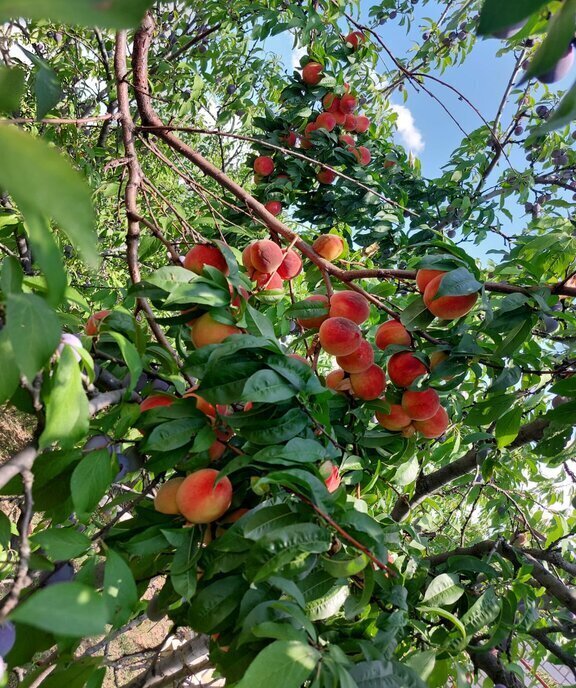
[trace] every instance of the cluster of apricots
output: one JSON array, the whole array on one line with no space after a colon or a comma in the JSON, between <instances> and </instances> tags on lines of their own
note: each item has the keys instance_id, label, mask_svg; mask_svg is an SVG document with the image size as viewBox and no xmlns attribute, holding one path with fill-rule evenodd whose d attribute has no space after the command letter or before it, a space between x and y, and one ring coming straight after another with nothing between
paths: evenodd
<instances>
[{"instance_id":1,"label":"cluster of apricots","mask_svg":"<svg viewBox=\"0 0 576 688\"><path fill-rule=\"evenodd\" d=\"M196 471L185 477L178 477L168 480L159 487L154 499L155 509L161 513L169 515L181 515L191 524L206 524L216 520L223 516L230 507L232 501L233 491L232 484L226 476L217 480L218 471L210 468L205 468Z\"/></svg>"},{"instance_id":2,"label":"cluster of apricots","mask_svg":"<svg viewBox=\"0 0 576 688\"><path fill-rule=\"evenodd\" d=\"M418 289L423 296L424 304L431 313L438 318L445 320L453 320L464 316L472 309L476 302L478 297L477 292L471 294L459 296L436 296L446 272L447 271L428 269L423 269L418 271L416 278L416 282Z\"/></svg>"},{"instance_id":3,"label":"cluster of apricots","mask_svg":"<svg viewBox=\"0 0 576 688\"><path fill-rule=\"evenodd\" d=\"M257 287L263 290L282 290L284 280L290 281L302 272L302 261L298 254L292 249L283 250L279 245L268 239L255 241L244 248L242 255L242 262L250 278L256 283Z\"/></svg>"}]
</instances>

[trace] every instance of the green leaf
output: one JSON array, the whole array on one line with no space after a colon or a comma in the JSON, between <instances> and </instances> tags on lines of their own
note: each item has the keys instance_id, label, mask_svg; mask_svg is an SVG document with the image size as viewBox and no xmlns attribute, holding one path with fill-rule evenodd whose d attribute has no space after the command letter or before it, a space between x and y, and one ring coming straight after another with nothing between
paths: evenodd
<instances>
[{"instance_id":1,"label":"green leaf","mask_svg":"<svg viewBox=\"0 0 576 688\"><path fill-rule=\"evenodd\" d=\"M453 614L443 608L439 607L420 606L419 609L423 614L431 614L439 616L451 622L459 633L462 639L466 639L466 633L465 628L461 621Z\"/></svg>"},{"instance_id":2,"label":"green leaf","mask_svg":"<svg viewBox=\"0 0 576 688\"><path fill-rule=\"evenodd\" d=\"M433 579L427 588L422 601L429 607L433 607L453 604L464 594L464 590L460 584L458 575L454 574L443 573Z\"/></svg>"},{"instance_id":3,"label":"green leaf","mask_svg":"<svg viewBox=\"0 0 576 688\"><path fill-rule=\"evenodd\" d=\"M573 425L572 424L576 423L576 400L562 404L554 409L549 410L546 414L546 418L557 423Z\"/></svg>"},{"instance_id":4,"label":"green leaf","mask_svg":"<svg viewBox=\"0 0 576 688\"><path fill-rule=\"evenodd\" d=\"M426 328L434 319L433 314L428 310L423 301L422 297L417 297L404 309L401 315L401 323L410 331L421 328Z\"/></svg>"},{"instance_id":5,"label":"green leaf","mask_svg":"<svg viewBox=\"0 0 576 688\"><path fill-rule=\"evenodd\" d=\"M61 332L59 320L43 299L33 294L16 294L12 293L7 296L6 323L5 328L20 372L30 383L47 363L58 345ZM3 130L0 126L0 138ZM5 166L0 165L0 170Z\"/></svg>"},{"instance_id":6,"label":"green leaf","mask_svg":"<svg viewBox=\"0 0 576 688\"><path fill-rule=\"evenodd\" d=\"M18 67L12 68L0 67L0 112L9 113L18 109L25 87L25 74L24 70Z\"/></svg>"},{"instance_id":7,"label":"green leaf","mask_svg":"<svg viewBox=\"0 0 576 688\"><path fill-rule=\"evenodd\" d=\"M486 36L510 27L528 17L542 7L547 4L549 0L506 0L506 3L501 0L485 0L484 4L481 11L478 33L480 35Z\"/></svg>"},{"instance_id":8,"label":"green leaf","mask_svg":"<svg viewBox=\"0 0 576 688\"><path fill-rule=\"evenodd\" d=\"M341 610L350 594L350 591L347 584L341 580L337 583L332 576L322 571L316 571L301 583L305 586L304 593L306 601L305 611L308 617L312 621L318 621L328 619L336 614Z\"/></svg>"},{"instance_id":9,"label":"green leaf","mask_svg":"<svg viewBox=\"0 0 576 688\"><path fill-rule=\"evenodd\" d=\"M243 432L244 437L255 444L262 445L266 445L275 444L289 440L298 435L305 428L308 423L308 418L304 412L299 408L291 408L284 416L275 419L268 427L246 428Z\"/></svg>"},{"instance_id":10,"label":"green leaf","mask_svg":"<svg viewBox=\"0 0 576 688\"><path fill-rule=\"evenodd\" d=\"M49 528L34 534L31 539L33 543L41 547L45 550L48 557L53 561L62 561L71 559L79 556L85 552L91 545L90 539L84 534L71 527L64 528Z\"/></svg>"},{"instance_id":11,"label":"green leaf","mask_svg":"<svg viewBox=\"0 0 576 688\"><path fill-rule=\"evenodd\" d=\"M10 398L16 390L19 384L19 377L18 368L6 327L0 333L0 404L2 404Z\"/></svg>"},{"instance_id":12,"label":"green leaf","mask_svg":"<svg viewBox=\"0 0 576 688\"><path fill-rule=\"evenodd\" d=\"M132 571L121 555L110 549L106 553L106 560L104 572L104 578L103 593L108 612L109 621L115 625L120 626L128 621L134 608L138 601L138 592Z\"/></svg>"},{"instance_id":13,"label":"green leaf","mask_svg":"<svg viewBox=\"0 0 576 688\"><path fill-rule=\"evenodd\" d=\"M198 538L198 533L196 528L188 528L186 534L184 541L179 545L174 554L170 569L170 578L174 590L186 600L190 600L195 593L197 585L197 569L196 564L202 551L198 546L197 542Z\"/></svg>"},{"instance_id":14,"label":"green leaf","mask_svg":"<svg viewBox=\"0 0 576 688\"><path fill-rule=\"evenodd\" d=\"M36 119L41 120L53 108L58 104L64 95L57 75L55 71L47 65L43 65L38 69L35 79L36 113Z\"/></svg>"},{"instance_id":15,"label":"green leaf","mask_svg":"<svg viewBox=\"0 0 576 688\"><path fill-rule=\"evenodd\" d=\"M392 480L395 485L404 486L411 484L417 478L420 468L417 456L413 456L406 462L400 465L397 469Z\"/></svg>"},{"instance_id":16,"label":"green leaf","mask_svg":"<svg viewBox=\"0 0 576 688\"><path fill-rule=\"evenodd\" d=\"M389 685L388 680L392 678L392 667L391 663L378 660L366 661L360 662L352 667L349 671L358 688L388 688Z\"/></svg>"},{"instance_id":17,"label":"green leaf","mask_svg":"<svg viewBox=\"0 0 576 688\"><path fill-rule=\"evenodd\" d=\"M498 448L502 448L511 444L518 435L522 418L522 408L514 408L496 421L495 432Z\"/></svg>"},{"instance_id":18,"label":"green leaf","mask_svg":"<svg viewBox=\"0 0 576 688\"><path fill-rule=\"evenodd\" d=\"M8 548L11 537L11 521L4 513L0 511L0 545L4 548Z\"/></svg>"},{"instance_id":19,"label":"green leaf","mask_svg":"<svg viewBox=\"0 0 576 688\"><path fill-rule=\"evenodd\" d=\"M88 586L75 582L68 582L44 588L36 591L16 608L10 616L11 619L33 627L42 629L58 635L73 637L100 635L104 633L107 617L106 605L102 597Z\"/></svg>"},{"instance_id":20,"label":"green leaf","mask_svg":"<svg viewBox=\"0 0 576 688\"><path fill-rule=\"evenodd\" d=\"M144 451L152 451L167 452L181 447L191 442L193 437L199 429L205 425L205 420L194 417L190 417L169 421L157 426L153 429L142 447Z\"/></svg>"},{"instance_id":21,"label":"green leaf","mask_svg":"<svg viewBox=\"0 0 576 688\"><path fill-rule=\"evenodd\" d=\"M422 680L426 681L432 673L436 660L436 652L429 650L425 651L417 652L410 656L406 661L406 665L413 669L419 675Z\"/></svg>"},{"instance_id":22,"label":"green leaf","mask_svg":"<svg viewBox=\"0 0 576 688\"><path fill-rule=\"evenodd\" d=\"M33 209L21 204L21 208L27 219L25 226L34 258L46 276L47 288L47 301L53 306L57 306L64 297L67 285L67 278L63 263L61 251L53 237L50 227L44 216L38 213Z\"/></svg>"},{"instance_id":23,"label":"green leaf","mask_svg":"<svg viewBox=\"0 0 576 688\"><path fill-rule=\"evenodd\" d=\"M91 190L84 180L66 159L43 141L11 126L2 126L0 130L0 151L3 163L0 167L0 186L10 193L26 217L26 210L32 210L39 214L45 214L55 220L79 253L90 267L96 267L98 260L98 240L94 226L95 218L91 200ZM15 16L23 16L19 11Z\"/></svg>"},{"instance_id":24,"label":"green leaf","mask_svg":"<svg viewBox=\"0 0 576 688\"><path fill-rule=\"evenodd\" d=\"M226 619L236 611L240 604L241 599L248 587L248 583L240 576L228 576L207 586L192 600L188 617L189 624L193 629L203 633L212 633L218 630Z\"/></svg>"},{"instance_id":25,"label":"green leaf","mask_svg":"<svg viewBox=\"0 0 576 688\"><path fill-rule=\"evenodd\" d=\"M496 595L493 588L489 587L486 591L461 618L461 622L465 625L467 635L471 637L486 626L490 626L495 619L499 616L501 608L501 601Z\"/></svg>"},{"instance_id":26,"label":"green leaf","mask_svg":"<svg viewBox=\"0 0 576 688\"><path fill-rule=\"evenodd\" d=\"M475 403L465 419L466 424L470 426L478 426L488 425L506 413L513 405L516 399L515 395L511 394L502 394L491 396L484 400Z\"/></svg>"},{"instance_id":27,"label":"green leaf","mask_svg":"<svg viewBox=\"0 0 576 688\"><path fill-rule=\"evenodd\" d=\"M24 275L19 261L15 257L9 256L2 259L0 278L0 288L6 296L11 293L21 293Z\"/></svg>"},{"instance_id":28,"label":"green leaf","mask_svg":"<svg viewBox=\"0 0 576 688\"><path fill-rule=\"evenodd\" d=\"M59 442L60 446L65 449L73 447L79 440L86 436L89 428L89 404L83 387L79 364L75 357L73 346L64 346L59 358L56 370L50 383L48 395L44 400L46 409L46 419L45 426L39 441L40 448L44 448L55 442Z\"/></svg>"},{"instance_id":29,"label":"green leaf","mask_svg":"<svg viewBox=\"0 0 576 688\"><path fill-rule=\"evenodd\" d=\"M446 273L441 280L440 285L435 298L443 296L460 296L469 295L478 292L482 287L481 283L477 281L473 274L463 267Z\"/></svg>"},{"instance_id":30,"label":"green leaf","mask_svg":"<svg viewBox=\"0 0 576 688\"><path fill-rule=\"evenodd\" d=\"M320 653L309 645L299 641L276 641L265 648L257 656L248 668L241 681L237 684L237 688L270 688L270 686L282 686L282 688L300 688L315 668L320 658Z\"/></svg>"},{"instance_id":31,"label":"green leaf","mask_svg":"<svg viewBox=\"0 0 576 688\"><path fill-rule=\"evenodd\" d=\"M291 398L296 395L296 390L281 376L272 370L265 369L257 372L248 379L244 387L242 400L247 401L267 403L273 403L286 400Z\"/></svg>"},{"instance_id":32,"label":"green leaf","mask_svg":"<svg viewBox=\"0 0 576 688\"><path fill-rule=\"evenodd\" d=\"M128 367L130 375L130 383L128 387L127 393L131 393L135 387L143 370L142 360L135 346L130 341L120 334L116 332L109 332L109 333L119 346L122 356Z\"/></svg>"},{"instance_id":33,"label":"green leaf","mask_svg":"<svg viewBox=\"0 0 576 688\"><path fill-rule=\"evenodd\" d=\"M70 484L73 502L76 511L81 514L92 513L108 489L118 469L116 459L105 449L88 453L80 462L73 471Z\"/></svg>"},{"instance_id":34,"label":"green leaf","mask_svg":"<svg viewBox=\"0 0 576 688\"><path fill-rule=\"evenodd\" d=\"M25 17L32 20L48 19L54 22L90 27L97 26L104 28L119 29L136 27L147 9L153 4L153 0L108 0L104 3L100 0L51 0L0 0L0 21Z\"/></svg>"}]
</instances>

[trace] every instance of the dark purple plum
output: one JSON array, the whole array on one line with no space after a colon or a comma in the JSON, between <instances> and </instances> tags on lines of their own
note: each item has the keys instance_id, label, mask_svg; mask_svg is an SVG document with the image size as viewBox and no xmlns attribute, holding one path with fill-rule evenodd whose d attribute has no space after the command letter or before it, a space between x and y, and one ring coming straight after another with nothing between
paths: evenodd
<instances>
[{"instance_id":1,"label":"dark purple plum","mask_svg":"<svg viewBox=\"0 0 576 688\"><path fill-rule=\"evenodd\" d=\"M15 627L9 620L0 625L0 656L5 657L10 651L15 644L16 636L16 632Z\"/></svg>"},{"instance_id":2,"label":"dark purple plum","mask_svg":"<svg viewBox=\"0 0 576 688\"><path fill-rule=\"evenodd\" d=\"M552 400L551 404L553 408L557 408L563 404L567 403L571 400L568 397L556 395Z\"/></svg>"},{"instance_id":3,"label":"dark purple plum","mask_svg":"<svg viewBox=\"0 0 576 688\"><path fill-rule=\"evenodd\" d=\"M493 33L492 35L496 38L505 40L510 38L517 34L524 26L526 22L525 20L517 23Z\"/></svg>"},{"instance_id":4,"label":"dark purple plum","mask_svg":"<svg viewBox=\"0 0 576 688\"><path fill-rule=\"evenodd\" d=\"M568 49L552 69L545 73L540 75L537 77L540 82L546 84L550 84L555 83L563 79L570 71L574 63L574 48L571 44Z\"/></svg>"},{"instance_id":5,"label":"dark purple plum","mask_svg":"<svg viewBox=\"0 0 576 688\"><path fill-rule=\"evenodd\" d=\"M56 570L46 578L44 582L44 587L60 583L69 582L73 580L75 573L74 568L70 562L67 562L55 569Z\"/></svg>"},{"instance_id":6,"label":"dark purple plum","mask_svg":"<svg viewBox=\"0 0 576 688\"><path fill-rule=\"evenodd\" d=\"M165 392L171 389L171 385L163 380L157 379L155 379L152 383L152 389Z\"/></svg>"},{"instance_id":7,"label":"dark purple plum","mask_svg":"<svg viewBox=\"0 0 576 688\"><path fill-rule=\"evenodd\" d=\"M121 447L117 445L116 448L117 451L116 456L120 470L119 471L114 478L115 482L122 480L127 474L139 470L143 465L143 461L141 456L134 447L130 447L123 452L120 451Z\"/></svg>"},{"instance_id":8,"label":"dark purple plum","mask_svg":"<svg viewBox=\"0 0 576 688\"><path fill-rule=\"evenodd\" d=\"M542 319L544 324L544 328L546 332L550 334L556 331L559 327L559 322L554 318L545 315Z\"/></svg>"},{"instance_id":9,"label":"dark purple plum","mask_svg":"<svg viewBox=\"0 0 576 688\"><path fill-rule=\"evenodd\" d=\"M105 449L109 447L111 441L109 437L102 434L98 434L90 438L86 443L82 449L87 452Z\"/></svg>"}]
</instances>

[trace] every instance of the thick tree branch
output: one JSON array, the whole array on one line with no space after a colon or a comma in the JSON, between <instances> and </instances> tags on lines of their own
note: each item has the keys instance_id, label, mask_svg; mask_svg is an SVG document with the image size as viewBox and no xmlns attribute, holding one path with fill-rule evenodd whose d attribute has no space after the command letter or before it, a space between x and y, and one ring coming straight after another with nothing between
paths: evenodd
<instances>
[{"instance_id":1,"label":"thick tree branch","mask_svg":"<svg viewBox=\"0 0 576 688\"><path fill-rule=\"evenodd\" d=\"M534 638L552 654L564 664L569 667L576 678L576 659L573 654L567 652L560 646L549 638L547 633L540 629L534 629L529 631L529 634Z\"/></svg>"},{"instance_id":2,"label":"thick tree branch","mask_svg":"<svg viewBox=\"0 0 576 688\"><path fill-rule=\"evenodd\" d=\"M468 648L473 663L477 670L482 670L495 684L499 683L504 685L508 688L524 688L524 684L513 672L506 670L501 661L498 652L494 649L487 651L479 651L475 652L473 648Z\"/></svg>"}]
</instances>

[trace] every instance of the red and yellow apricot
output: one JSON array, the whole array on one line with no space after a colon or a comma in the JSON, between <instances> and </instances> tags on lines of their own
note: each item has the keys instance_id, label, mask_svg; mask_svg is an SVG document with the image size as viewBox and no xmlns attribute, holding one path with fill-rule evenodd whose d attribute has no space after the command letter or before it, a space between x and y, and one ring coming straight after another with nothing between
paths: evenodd
<instances>
[{"instance_id":1,"label":"red and yellow apricot","mask_svg":"<svg viewBox=\"0 0 576 688\"><path fill-rule=\"evenodd\" d=\"M335 118L332 113L328 112L324 112L319 114L315 122L318 129L322 128L329 132L330 132L335 128L337 123Z\"/></svg>"},{"instance_id":2,"label":"red and yellow apricot","mask_svg":"<svg viewBox=\"0 0 576 688\"><path fill-rule=\"evenodd\" d=\"M218 470L206 468L194 472L187 476L181 484L176 494L176 501L179 511L190 523L198 524L209 523L219 518L229 509L232 499L232 484L228 478L224 477L215 485L218 474Z\"/></svg>"},{"instance_id":3,"label":"red and yellow apricot","mask_svg":"<svg viewBox=\"0 0 576 688\"><path fill-rule=\"evenodd\" d=\"M321 80L323 76L323 65L315 61L311 61L305 65L302 71L302 78L304 82L308 85L317 85Z\"/></svg>"},{"instance_id":4,"label":"red and yellow apricot","mask_svg":"<svg viewBox=\"0 0 576 688\"><path fill-rule=\"evenodd\" d=\"M293 147L296 145L297 141L297 136L295 132L290 130L287 134L280 139L283 144L289 147Z\"/></svg>"},{"instance_id":5,"label":"red and yellow apricot","mask_svg":"<svg viewBox=\"0 0 576 688\"><path fill-rule=\"evenodd\" d=\"M416 430L426 438L431 439L437 438L444 434L448 427L449 423L449 418L445 409L441 405L434 415L426 420L420 421L415 420L413 424Z\"/></svg>"},{"instance_id":6,"label":"red and yellow apricot","mask_svg":"<svg viewBox=\"0 0 576 688\"><path fill-rule=\"evenodd\" d=\"M320 327L324 321L329 318L329 300L327 296L322 294L313 294L304 300L307 301L322 302L326 307L326 312L313 317L297 319L298 324L302 327L307 329Z\"/></svg>"},{"instance_id":7,"label":"red and yellow apricot","mask_svg":"<svg viewBox=\"0 0 576 688\"><path fill-rule=\"evenodd\" d=\"M359 165L365 166L369 164L371 160L371 154L369 149L364 146L360 146L351 150L356 159Z\"/></svg>"},{"instance_id":8,"label":"red and yellow apricot","mask_svg":"<svg viewBox=\"0 0 576 688\"><path fill-rule=\"evenodd\" d=\"M433 389L429 389L418 391L409 390L403 393L401 404L404 411L413 421L425 421L434 416L440 407L440 400L437 392Z\"/></svg>"},{"instance_id":9,"label":"red and yellow apricot","mask_svg":"<svg viewBox=\"0 0 576 688\"><path fill-rule=\"evenodd\" d=\"M439 365L449 357L449 354L445 351L439 350L431 353L429 357L430 363L430 370L432 371Z\"/></svg>"},{"instance_id":10,"label":"red and yellow apricot","mask_svg":"<svg viewBox=\"0 0 576 688\"><path fill-rule=\"evenodd\" d=\"M329 261L332 261L341 256L345 249L345 241L340 237L333 234L322 234L313 242L312 247L317 254Z\"/></svg>"},{"instance_id":11,"label":"red and yellow apricot","mask_svg":"<svg viewBox=\"0 0 576 688\"><path fill-rule=\"evenodd\" d=\"M226 450L226 445L218 440L215 440L210 446L208 450L209 457L212 463L218 460L222 457Z\"/></svg>"},{"instance_id":12,"label":"red and yellow apricot","mask_svg":"<svg viewBox=\"0 0 576 688\"><path fill-rule=\"evenodd\" d=\"M440 270L426 269L422 269L417 271L416 278L416 283L418 290L423 294L425 290L428 283L438 276L446 274L446 271Z\"/></svg>"},{"instance_id":13,"label":"red and yellow apricot","mask_svg":"<svg viewBox=\"0 0 576 688\"><path fill-rule=\"evenodd\" d=\"M180 514L176 499L176 495L178 490L184 481L184 477L178 477L167 481L160 486L154 498L154 506L155 510L161 513L169 515L175 515Z\"/></svg>"},{"instance_id":14,"label":"red and yellow apricot","mask_svg":"<svg viewBox=\"0 0 576 688\"><path fill-rule=\"evenodd\" d=\"M317 179L320 183L325 184L332 184L335 180L337 178L337 174L333 171L328 169L321 169L317 174Z\"/></svg>"},{"instance_id":15,"label":"red and yellow apricot","mask_svg":"<svg viewBox=\"0 0 576 688\"><path fill-rule=\"evenodd\" d=\"M196 349L207 345L220 343L230 336L237 334L241 334L241 330L238 327L218 322L207 312L195 320L191 328L191 339Z\"/></svg>"},{"instance_id":16,"label":"red and yellow apricot","mask_svg":"<svg viewBox=\"0 0 576 688\"><path fill-rule=\"evenodd\" d=\"M364 115L358 115L356 118L356 124L355 131L358 133L364 133L368 130L370 125L370 121L368 117Z\"/></svg>"},{"instance_id":17,"label":"red and yellow apricot","mask_svg":"<svg viewBox=\"0 0 576 688\"><path fill-rule=\"evenodd\" d=\"M191 248L186 255L183 263L184 267L199 275L201 274L206 265L214 267L227 275L229 270L224 257L219 248L206 244L198 244Z\"/></svg>"},{"instance_id":18,"label":"red and yellow apricot","mask_svg":"<svg viewBox=\"0 0 576 688\"><path fill-rule=\"evenodd\" d=\"M430 281L425 288L423 299L428 310L437 317L444 320L453 320L464 316L473 308L477 300L478 296L477 292L471 294L458 296L442 296L435 298L444 276L440 275Z\"/></svg>"},{"instance_id":19,"label":"red and yellow apricot","mask_svg":"<svg viewBox=\"0 0 576 688\"><path fill-rule=\"evenodd\" d=\"M242 263L245 268L249 271L254 268L251 257L251 253L253 244L251 243L244 248L242 252Z\"/></svg>"},{"instance_id":20,"label":"red and yellow apricot","mask_svg":"<svg viewBox=\"0 0 576 688\"><path fill-rule=\"evenodd\" d=\"M386 388L386 377L383 369L375 364L373 364L365 370L359 373L354 373L350 375L351 388L354 395L363 400L373 400L379 398Z\"/></svg>"},{"instance_id":21,"label":"red and yellow apricot","mask_svg":"<svg viewBox=\"0 0 576 688\"><path fill-rule=\"evenodd\" d=\"M98 334L102 320L103 320L112 312L109 310L101 310L91 315L88 319L85 324L84 330L86 335L91 336L95 336Z\"/></svg>"},{"instance_id":22,"label":"red and yellow apricot","mask_svg":"<svg viewBox=\"0 0 576 688\"><path fill-rule=\"evenodd\" d=\"M391 404L389 412L381 411L376 411L376 417L377 421L381 426L390 431L400 431L411 424L412 420L405 412L401 405L397 404Z\"/></svg>"},{"instance_id":23,"label":"red and yellow apricot","mask_svg":"<svg viewBox=\"0 0 576 688\"><path fill-rule=\"evenodd\" d=\"M283 290L283 281L278 273L271 274L267 273L254 272L252 278L260 289L269 290Z\"/></svg>"},{"instance_id":24,"label":"red and yellow apricot","mask_svg":"<svg viewBox=\"0 0 576 688\"><path fill-rule=\"evenodd\" d=\"M353 50L356 50L360 44L364 42L366 36L360 31L353 31L346 36L345 41Z\"/></svg>"},{"instance_id":25,"label":"red and yellow apricot","mask_svg":"<svg viewBox=\"0 0 576 688\"><path fill-rule=\"evenodd\" d=\"M341 369L336 369L327 374L325 382L327 387L334 390L339 391L341 390L341 386L345 378L345 371Z\"/></svg>"},{"instance_id":26,"label":"red and yellow apricot","mask_svg":"<svg viewBox=\"0 0 576 688\"><path fill-rule=\"evenodd\" d=\"M202 397L195 392L198 387L193 387L185 392L183 395L183 398L193 398L195 401L195 405L196 409L212 419L215 419L216 415L216 408Z\"/></svg>"},{"instance_id":27,"label":"red and yellow apricot","mask_svg":"<svg viewBox=\"0 0 576 688\"><path fill-rule=\"evenodd\" d=\"M258 156L254 161L253 166L254 172L258 175L265 177L271 175L275 168L275 164L272 158L268 156Z\"/></svg>"},{"instance_id":28,"label":"red and yellow apricot","mask_svg":"<svg viewBox=\"0 0 576 688\"><path fill-rule=\"evenodd\" d=\"M400 352L392 356L388 363L388 375L391 381L399 387L408 387L419 377L427 373L428 371L425 365L410 352Z\"/></svg>"},{"instance_id":29,"label":"red and yellow apricot","mask_svg":"<svg viewBox=\"0 0 576 688\"><path fill-rule=\"evenodd\" d=\"M333 93L327 93L322 99L322 105L326 111L331 112L339 110L339 105L340 99Z\"/></svg>"},{"instance_id":30,"label":"red and yellow apricot","mask_svg":"<svg viewBox=\"0 0 576 688\"><path fill-rule=\"evenodd\" d=\"M283 280L290 280L297 276L302 270L302 261L298 255L293 249L288 249L285 254L282 262L278 268L277 273Z\"/></svg>"},{"instance_id":31,"label":"red and yellow apricot","mask_svg":"<svg viewBox=\"0 0 576 688\"><path fill-rule=\"evenodd\" d=\"M322 323L319 330L319 337L320 343L326 352L335 356L344 356L352 353L358 349L362 341L362 334L360 329L356 323L346 318L340 317L330 317Z\"/></svg>"},{"instance_id":32,"label":"red and yellow apricot","mask_svg":"<svg viewBox=\"0 0 576 688\"><path fill-rule=\"evenodd\" d=\"M351 114L346 114L344 122L342 126L347 131L355 131L356 129L357 120L355 115Z\"/></svg>"},{"instance_id":33,"label":"red and yellow apricot","mask_svg":"<svg viewBox=\"0 0 576 688\"><path fill-rule=\"evenodd\" d=\"M345 114L349 114L353 113L357 105L357 101L355 97L348 93L343 96L340 100L339 108L341 112Z\"/></svg>"},{"instance_id":34,"label":"red and yellow apricot","mask_svg":"<svg viewBox=\"0 0 576 688\"><path fill-rule=\"evenodd\" d=\"M254 268L259 272L264 273L272 273L280 266L284 259L284 254L279 245L269 239L265 239L254 242L250 254L250 259Z\"/></svg>"},{"instance_id":35,"label":"red and yellow apricot","mask_svg":"<svg viewBox=\"0 0 576 688\"><path fill-rule=\"evenodd\" d=\"M341 317L349 319L358 324L361 324L367 320L370 314L370 305L368 301L362 294L349 290L335 292L330 299L330 317Z\"/></svg>"},{"instance_id":36,"label":"red and yellow apricot","mask_svg":"<svg viewBox=\"0 0 576 688\"><path fill-rule=\"evenodd\" d=\"M140 404L140 411L145 412L153 408L160 407L164 407L171 406L176 400L175 398L169 395L163 394L153 394L143 400Z\"/></svg>"},{"instance_id":37,"label":"red and yellow apricot","mask_svg":"<svg viewBox=\"0 0 576 688\"><path fill-rule=\"evenodd\" d=\"M276 201L272 200L265 203L264 206L272 215L277 216L281 213L282 209L282 205L280 201Z\"/></svg>"},{"instance_id":38,"label":"red and yellow apricot","mask_svg":"<svg viewBox=\"0 0 576 688\"><path fill-rule=\"evenodd\" d=\"M379 326L375 335L375 344L379 349L384 350L391 345L395 345L410 346L412 342L411 336L401 322L397 320L390 320Z\"/></svg>"},{"instance_id":39,"label":"red and yellow apricot","mask_svg":"<svg viewBox=\"0 0 576 688\"><path fill-rule=\"evenodd\" d=\"M356 142L352 136L348 134L341 134L339 137L339 142L345 146L346 147L354 147Z\"/></svg>"},{"instance_id":40,"label":"red and yellow apricot","mask_svg":"<svg viewBox=\"0 0 576 688\"><path fill-rule=\"evenodd\" d=\"M374 362L374 352L370 343L363 339L357 350L350 354L337 357L336 360L341 369L349 373L359 373L369 368Z\"/></svg>"},{"instance_id":41,"label":"red and yellow apricot","mask_svg":"<svg viewBox=\"0 0 576 688\"><path fill-rule=\"evenodd\" d=\"M340 472L337 466L330 461L324 461L319 468L320 474L324 480L327 489L329 493L335 492L341 482Z\"/></svg>"}]
</instances>

